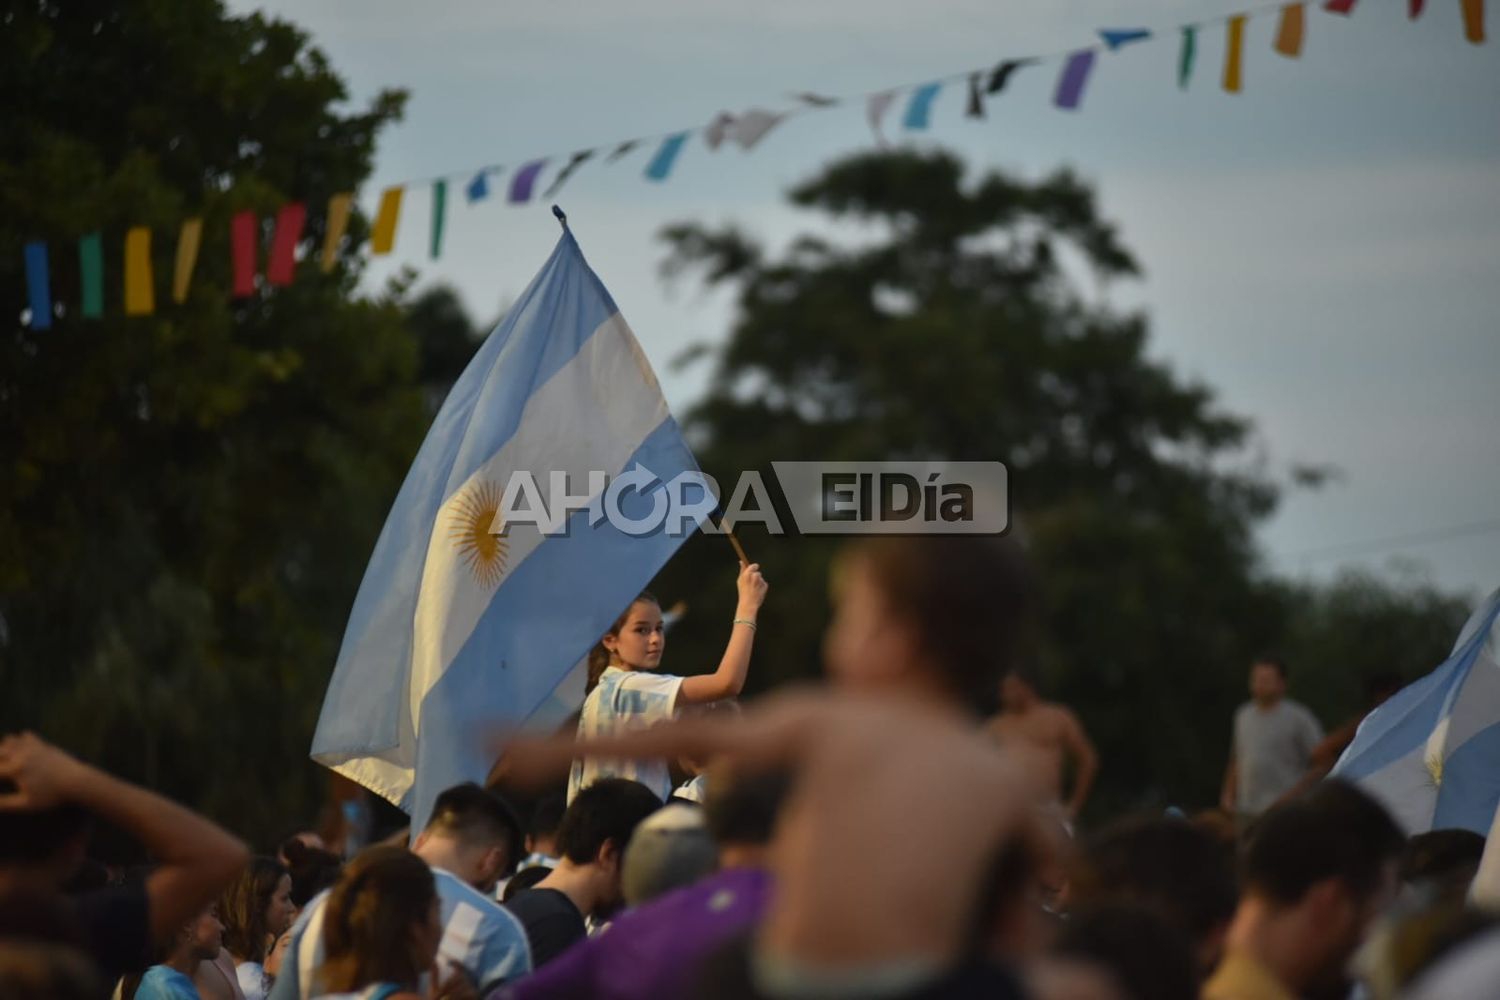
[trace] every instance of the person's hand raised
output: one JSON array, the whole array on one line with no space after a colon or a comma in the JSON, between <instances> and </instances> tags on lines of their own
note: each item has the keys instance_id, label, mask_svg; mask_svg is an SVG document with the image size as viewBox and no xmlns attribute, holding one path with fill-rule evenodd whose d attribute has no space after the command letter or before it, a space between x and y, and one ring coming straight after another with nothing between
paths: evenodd
<instances>
[{"instance_id":1,"label":"person's hand raised","mask_svg":"<svg viewBox=\"0 0 1500 1000\"><path fill-rule=\"evenodd\" d=\"M763 603L768 590L768 584L762 574L758 563L742 563L737 580L737 588L739 597L738 606L740 612L749 614L757 611Z\"/></svg>"},{"instance_id":2,"label":"person's hand raised","mask_svg":"<svg viewBox=\"0 0 1500 1000\"><path fill-rule=\"evenodd\" d=\"M8 782L14 787L0 790L0 810L15 811L39 811L57 806L71 800L79 778L87 767L74 758L29 732L6 736L0 743L0 781Z\"/></svg>"}]
</instances>

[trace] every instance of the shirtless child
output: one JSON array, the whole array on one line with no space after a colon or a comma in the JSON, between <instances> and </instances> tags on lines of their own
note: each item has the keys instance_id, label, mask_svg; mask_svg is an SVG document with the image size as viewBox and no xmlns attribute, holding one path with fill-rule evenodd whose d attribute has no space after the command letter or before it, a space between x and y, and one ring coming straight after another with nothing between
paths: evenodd
<instances>
[{"instance_id":1,"label":"shirtless child","mask_svg":"<svg viewBox=\"0 0 1500 1000\"><path fill-rule=\"evenodd\" d=\"M1077 717L1063 706L1043 701L1038 695L1033 681L1024 670L1013 669L1001 680L1001 711L987 722L986 728L999 742L1024 751L1038 770L1038 777L1059 804L1063 803L1063 772L1065 758L1070 758L1073 771L1072 791L1063 807L1068 823L1075 822L1087 798L1098 769L1097 753Z\"/></svg>"}]
</instances>

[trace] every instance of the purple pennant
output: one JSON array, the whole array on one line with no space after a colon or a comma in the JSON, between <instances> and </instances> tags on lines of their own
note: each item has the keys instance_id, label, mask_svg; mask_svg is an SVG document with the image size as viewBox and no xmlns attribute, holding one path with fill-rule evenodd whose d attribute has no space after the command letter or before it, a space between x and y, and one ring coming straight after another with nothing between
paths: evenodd
<instances>
[{"instance_id":1,"label":"purple pennant","mask_svg":"<svg viewBox=\"0 0 1500 1000\"><path fill-rule=\"evenodd\" d=\"M520 168L512 180L509 197L510 202L516 204L526 203L531 199L536 180L548 160L544 158L530 162Z\"/></svg>"},{"instance_id":2,"label":"purple pennant","mask_svg":"<svg viewBox=\"0 0 1500 1000\"><path fill-rule=\"evenodd\" d=\"M1066 109L1076 109L1081 102L1085 85L1092 69L1095 59L1095 52L1091 48L1074 52L1069 56L1059 80L1055 96L1055 102L1058 107Z\"/></svg>"}]
</instances>

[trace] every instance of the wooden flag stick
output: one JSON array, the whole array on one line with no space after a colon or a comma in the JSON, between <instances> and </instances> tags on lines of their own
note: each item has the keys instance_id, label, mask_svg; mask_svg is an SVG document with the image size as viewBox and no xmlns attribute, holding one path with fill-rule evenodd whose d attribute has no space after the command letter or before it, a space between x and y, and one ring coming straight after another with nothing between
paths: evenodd
<instances>
[{"instance_id":1,"label":"wooden flag stick","mask_svg":"<svg viewBox=\"0 0 1500 1000\"><path fill-rule=\"evenodd\" d=\"M728 539L741 563L748 565L750 561L743 547L733 532L733 526L724 515L721 508L715 512L715 518L719 527Z\"/></svg>"}]
</instances>

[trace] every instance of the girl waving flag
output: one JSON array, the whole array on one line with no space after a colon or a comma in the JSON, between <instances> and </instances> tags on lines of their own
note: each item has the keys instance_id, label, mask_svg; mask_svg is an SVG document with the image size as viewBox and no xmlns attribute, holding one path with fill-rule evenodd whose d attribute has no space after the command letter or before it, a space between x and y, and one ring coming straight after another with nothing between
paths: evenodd
<instances>
[{"instance_id":1,"label":"girl waving flag","mask_svg":"<svg viewBox=\"0 0 1500 1000\"><path fill-rule=\"evenodd\" d=\"M642 728L673 717L679 705L706 703L737 696L744 686L756 628L756 619L768 588L757 564L742 563L737 581L738 603L724 655L715 673L685 677L658 673L666 639L662 611L657 598L646 592L637 597L603 637L590 658L590 689L582 709L578 730L579 739L597 739L630 728ZM582 788L603 777L622 777L643 783L665 801L673 788L666 760L627 761L587 758L574 761L569 781L568 801Z\"/></svg>"}]
</instances>

